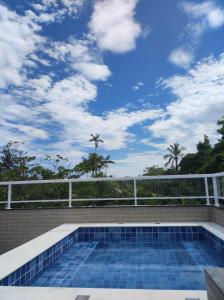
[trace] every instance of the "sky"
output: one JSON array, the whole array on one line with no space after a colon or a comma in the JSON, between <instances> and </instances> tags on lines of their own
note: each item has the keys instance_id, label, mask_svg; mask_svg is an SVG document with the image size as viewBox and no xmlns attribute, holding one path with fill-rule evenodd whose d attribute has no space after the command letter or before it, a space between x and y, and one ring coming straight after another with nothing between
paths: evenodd
<instances>
[{"instance_id":1,"label":"sky","mask_svg":"<svg viewBox=\"0 0 224 300\"><path fill-rule=\"evenodd\" d=\"M99 149L99 153L105 155L110 154L116 164L109 169L109 173L118 176L136 176L142 173L144 168L154 165L164 166L163 156L169 144L176 142L185 147L185 152L194 152L196 143L207 133L212 143L217 142L216 123L224 114L224 1L138 0L41 0L37 1L15 0L0 1L0 146L12 140L24 143L24 149L37 157L60 154L68 158L76 164L94 148L89 142L90 134L99 133L104 142Z\"/></svg>"}]
</instances>

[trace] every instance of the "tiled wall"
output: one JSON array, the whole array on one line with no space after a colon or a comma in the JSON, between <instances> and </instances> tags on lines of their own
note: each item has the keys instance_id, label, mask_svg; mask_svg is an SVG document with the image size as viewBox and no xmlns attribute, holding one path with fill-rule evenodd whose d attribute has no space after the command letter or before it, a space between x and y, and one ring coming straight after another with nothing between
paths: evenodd
<instances>
[{"instance_id":1,"label":"tiled wall","mask_svg":"<svg viewBox=\"0 0 224 300\"><path fill-rule=\"evenodd\" d=\"M10 274L6 277L0 280L0 286L28 286L36 279L47 269L49 265L51 265L58 256L63 253L76 241L78 241L78 230L70 234L66 237L33 259L22 266L14 272Z\"/></svg>"},{"instance_id":2,"label":"tiled wall","mask_svg":"<svg viewBox=\"0 0 224 300\"><path fill-rule=\"evenodd\" d=\"M200 238L206 241L206 242L210 247L214 248L219 251L223 253L224 251L224 241L219 238L210 232L203 228L201 228L200 234L201 232Z\"/></svg>"},{"instance_id":3,"label":"tiled wall","mask_svg":"<svg viewBox=\"0 0 224 300\"><path fill-rule=\"evenodd\" d=\"M49 230L64 223L114 223L125 222L184 222L211 221L210 207L204 206L195 207L172 206L140 207L109 207L85 208L63 209L54 209L0 210L0 253L3 253L22 244L39 235L44 233Z\"/></svg>"},{"instance_id":4,"label":"tiled wall","mask_svg":"<svg viewBox=\"0 0 224 300\"><path fill-rule=\"evenodd\" d=\"M81 241L95 241L106 242L123 241L140 242L142 241L153 242L161 240L182 241L190 241L199 239L202 228L195 226L194 227L190 226L175 226L169 227L165 226L157 227L150 227L143 227L97 227L81 228L79 229L78 240Z\"/></svg>"},{"instance_id":5,"label":"tiled wall","mask_svg":"<svg viewBox=\"0 0 224 300\"><path fill-rule=\"evenodd\" d=\"M212 206L211 211L212 222L216 223L224 227L224 208L219 208L213 207Z\"/></svg>"}]
</instances>

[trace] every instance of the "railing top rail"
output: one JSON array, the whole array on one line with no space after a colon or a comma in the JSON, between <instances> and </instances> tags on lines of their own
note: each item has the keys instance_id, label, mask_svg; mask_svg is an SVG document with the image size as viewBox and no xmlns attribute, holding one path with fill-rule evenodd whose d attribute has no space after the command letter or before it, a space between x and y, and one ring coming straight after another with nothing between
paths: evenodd
<instances>
[{"instance_id":1,"label":"railing top rail","mask_svg":"<svg viewBox=\"0 0 224 300\"><path fill-rule=\"evenodd\" d=\"M183 179L190 179L218 177L224 176L224 172L220 172L222 173L206 174L195 174L173 175L165 175L151 176L125 177L112 177L90 178L80 178L60 179L38 180L34 180L14 181L10 181L0 182L0 186L10 185L18 185L37 184L58 183L80 182L90 182L111 181L123 181L144 180L156 180Z\"/></svg>"},{"instance_id":2,"label":"railing top rail","mask_svg":"<svg viewBox=\"0 0 224 300\"><path fill-rule=\"evenodd\" d=\"M211 175L214 177L220 177L224 176L224 172L218 172L220 173L215 173Z\"/></svg>"}]
</instances>

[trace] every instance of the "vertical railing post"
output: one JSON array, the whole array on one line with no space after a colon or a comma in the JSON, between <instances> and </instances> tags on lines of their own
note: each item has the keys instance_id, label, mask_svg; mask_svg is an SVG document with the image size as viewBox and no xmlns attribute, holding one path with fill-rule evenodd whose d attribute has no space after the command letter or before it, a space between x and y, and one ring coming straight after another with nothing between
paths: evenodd
<instances>
[{"instance_id":1,"label":"vertical railing post","mask_svg":"<svg viewBox=\"0 0 224 300\"><path fill-rule=\"evenodd\" d=\"M134 179L134 205L137 206L138 205L137 200L137 192L136 179Z\"/></svg>"},{"instance_id":2,"label":"vertical railing post","mask_svg":"<svg viewBox=\"0 0 224 300\"><path fill-rule=\"evenodd\" d=\"M212 177L213 184L214 198L215 202L215 206L219 206L218 192L217 183L217 178L216 177Z\"/></svg>"},{"instance_id":3,"label":"vertical railing post","mask_svg":"<svg viewBox=\"0 0 224 300\"><path fill-rule=\"evenodd\" d=\"M69 203L68 207L71 208L72 208L72 183L73 182L69 181Z\"/></svg>"},{"instance_id":4,"label":"vertical railing post","mask_svg":"<svg viewBox=\"0 0 224 300\"><path fill-rule=\"evenodd\" d=\"M7 197L8 195L7 200L7 204L6 209L11 209L11 204L12 190L12 185L10 184L8 184L8 193Z\"/></svg>"},{"instance_id":5,"label":"vertical railing post","mask_svg":"<svg viewBox=\"0 0 224 300\"><path fill-rule=\"evenodd\" d=\"M209 191L208 186L208 179L206 176L204 179L205 187L206 201L206 205L210 205Z\"/></svg>"}]
</instances>

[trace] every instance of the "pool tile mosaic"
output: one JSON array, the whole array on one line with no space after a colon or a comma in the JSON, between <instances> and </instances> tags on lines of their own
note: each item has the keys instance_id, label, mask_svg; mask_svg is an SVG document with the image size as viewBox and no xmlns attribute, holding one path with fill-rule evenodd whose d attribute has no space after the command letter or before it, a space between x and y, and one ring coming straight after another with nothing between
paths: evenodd
<instances>
[{"instance_id":1,"label":"pool tile mosaic","mask_svg":"<svg viewBox=\"0 0 224 300\"><path fill-rule=\"evenodd\" d=\"M0 281L0 285L43 286L72 287L122 288L153 289L205 289L203 271L205 267L212 266L224 267L224 242L216 236L199 226L169 227L100 227L80 228L16 271Z\"/></svg>"}]
</instances>

